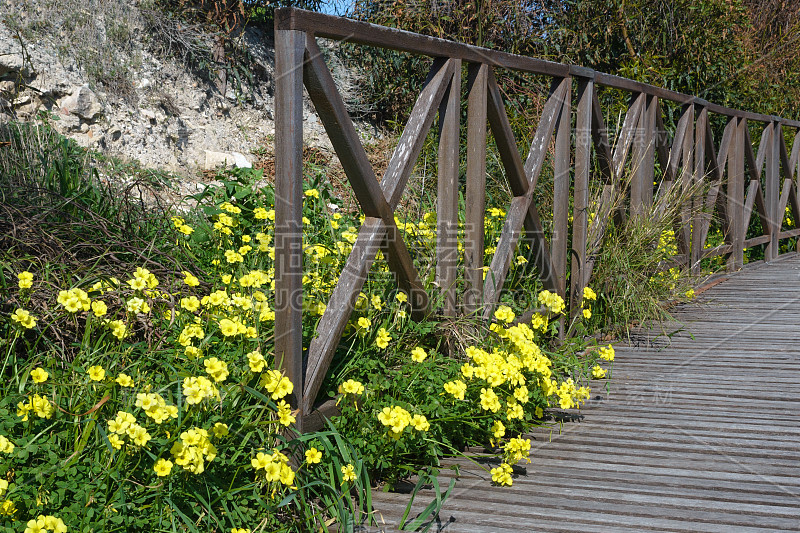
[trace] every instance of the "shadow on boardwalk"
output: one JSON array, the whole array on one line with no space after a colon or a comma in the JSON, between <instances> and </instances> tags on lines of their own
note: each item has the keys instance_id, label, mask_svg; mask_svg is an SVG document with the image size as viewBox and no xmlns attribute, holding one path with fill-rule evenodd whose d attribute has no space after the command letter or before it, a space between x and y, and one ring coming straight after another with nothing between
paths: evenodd
<instances>
[{"instance_id":1,"label":"shadow on boardwalk","mask_svg":"<svg viewBox=\"0 0 800 533\"><path fill-rule=\"evenodd\" d=\"M616 532L620 531L739 532L800 531L800 255L793 256L734 275L701 294L696 303L678 310L673 330L681 330L668 338L642 331L635 345L618 347L608 394L601 382L594 382L592 399L582 411L582 421L564 425L561 433L536 430L529 463L510 488L491 487L489 474L466 461L460 462L462 475L432 531L452 533L501 533L543 531ZM394 531L408 496L379 493L374 495L378 518L386 523L373 531Z\"/></svg>"}]
</instances>

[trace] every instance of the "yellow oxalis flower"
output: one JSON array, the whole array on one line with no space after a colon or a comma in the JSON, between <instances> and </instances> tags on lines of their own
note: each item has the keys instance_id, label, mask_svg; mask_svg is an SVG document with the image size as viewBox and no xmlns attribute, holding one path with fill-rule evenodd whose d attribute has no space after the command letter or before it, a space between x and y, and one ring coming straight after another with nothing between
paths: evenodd
<instances>
[{"instance_id":1,"label":"yellow oxalis flower","mask_svg":"<svg viewBox=\"0 0 800 533\"><path fill-rule=\"evenodd\" d=\"M345 394L352 394L361 395L365 391L363 384L358 381L352 379L348 379L338 387L338 392Z\"/></svg>"},{"instance_id":2,"label":"yellow oxalis flower","mask_svg":"<svg viewBox=\"0 0 800 533\"><path fill-rule=\"evenodd\" d=\"M595 365L592 369L592 375L594 378L601 379L605 377L607 372L607 371L598 365Z\"/></svg>"},{"instance_id":3,"label":"yellow oxalis flower","mask_svg":"<svg viewBox=\"0 0 800 533\"><path fill-rule=\"evenodd\" d=\"M11 315L11 319L15 322L19 323L23 327L27 329L33 328L36 324L36 319L29 311L19 308Z\"/></svg>"},{"instance_id":4,"label":"yellow oxalis flower","mask_svg":"<svg viewBox=\"0 0 800 533\"><path fill-rule=\"evenodd\" d=\"M312 464L316 464L321 462L322 456L322 452L313 447L305 452L305 456L307 463Z\"/></svg>"},{"instance_id":5,"label":"yellow oxalis flower","mask_svg":"<svg viewBox=\"0 0 800 533\"><path fill-rule=\"evenodd\" d=\"M31 377L35 383L43 383L47 380L49 376L48 372L41 368L37 368L32 370L30 374Z\"/></svg>"},{"instance_id":6,"label":"yellow oxalis flower","mask_svg":"<svg viewBox=\"0 0 800 533\"><path fill-rule=\"evenodd\" d=\"M599 356L603 359L609 361L613 361L615 356L614 348L610 344L606 347L601 347L599 350Z\"/></svg>"},{"instance_id":7,"label":"yellow oxalis flower","mask_svg":"<svg viewBox=\"0 0 800 533\"><path fill-rule=\"evenodd\" d=\"M104 368L98 365L94 365L89 368L87 372L91 380L96 381L102 381L105 377L106 372Z\"/></svg>"},{"instance_id":8,"label":"yellow oxalis flower","mask_svg":"<svg viewBox=\"0 0 800 533\"><path fill-rule=\"evenodd\" d=\"M513 321L515 317L514 313L507 305L502 305L495 311L494 315L497 320L502 322L509 323Z\"/></svg>"},{"instance_id":9,"label":"yellow oxalis flower","mask_svg":"<svg viewBox=\"0 0 800 533\"><path fill-rule=\"evenodd\" d=\"M130 376L124 373L120 373L115 380L118 385L125 387L134 387L134 382Z\"/></svg>"},{"instance_id":10,"label":"yellow oxalis flower","mask_svg":"<svg viewBox=\"0 0 800 533\"><path fill-rule=\"evenodd\" d=\"M411 357L414 362L421 363L427 358L428 354L423 348L419 347L415 347L411 352Z\"/></svg>"},{"instance_id":11,"label":"yellow oxalis flower","mask_svg":"<svg viewBox=\"0 0 800 533\"><path fill-rule=\"evenodd\" d=\"M383 349L388 348L389 342L392 338L389 334L387 330L383 328L379 328L375 343L378 348Z\"/></svg>"},{"instance_id":12,"label":"yellow oxalis flower","mask_svg":"<svg viewBox=\"0 0 800 533\"><path fill-rule=\"evenodd\" d=\"M343 477L343 482L351 482L356 480L356 476L353 465L348 463L349 464L341 466L341 470Z\"/></svg>"},{"instance_id":13,"label":"yellow oxalis flower","mask_svg":"<svg viewBox=\"0 0 800 533\"><path fill-rule=\"evenodd\" d=\"M20 289L27 289L32 287L33 274L27 271L23 271L17 275L18 279L18 285Z\"/></svg>"},{"instance_id":14,"label":"yellow oxalis flower","mask_svg":"<svg viewBox=\"0 0 800 533\"><path fill-rule=\"evenodd\" d=\"M154 470L157 476L162 477L169 475L173 467L172 461L162 458L157 460L154 466Z\"/></svg>"}]
</instances>

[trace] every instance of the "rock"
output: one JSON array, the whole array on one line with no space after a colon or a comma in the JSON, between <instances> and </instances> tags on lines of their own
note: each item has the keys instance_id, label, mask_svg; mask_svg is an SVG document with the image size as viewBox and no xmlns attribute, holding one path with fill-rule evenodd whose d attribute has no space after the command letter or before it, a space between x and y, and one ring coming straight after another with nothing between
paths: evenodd
<instances>
[{"instance_id":1,"label":"rock","mask_svg":"<svg viewBox=\"0 0 800 533\"><path fill-rule=\"evenodd\" d=\"M236 152L230 152L230 153L205 150L205 162L203 168L206 170L212 170L220 166L242 168L252 168L252 165L243 154Z\"/></svg>"},{"instance_id":2,"label":"rock","mask_svg":"<svg viewBox=\"0 0 800 533\"><path fill-rule=\"evenodd\" d=\"M0 76L4 75L11 72L19 72L26 76L28 72L23 72L24 68L24 60L21 55L13 54L0 54Z\"/></svg>"},{"instance_id":3,"label":"rock","mask_svg":"<svg viewBox=\"0 0 800 533\"><path fill-rule=\"evenodd\" d=\"M9 81L0 81L0 93L13 94L16 90L16 83L13 81L7 80Z\"/></svg>"},{"instance_id":4,"label":"rock","mask_svg":"<svg viewBox=\"0 0 800 533\"><path fill-rule=\"evenodd\" d=\"M67 113L59 113L57 116L58 120L53 123L58 132L64 134L72 132L79 131L81 125L80 120L77 116Z\"/></svg>"},{"instance_id":5,"label":"rock","mask_svg":"<svg viewBox=\"0 0 800 533\"><path fill-rule=\"evenodd\" d=\"M76 87L72 92L72 94L61 101L59 105L63 109L86 120L91 121L102 111L102 106L94 93L89 89L88 84L80 87Z\"/></svg>"},{"instance_id":6,"label":"rock","mask_svg":"<svg viewBox=\"0 0 800 533\"><path fill-rule=\"evenodd\" d=\"M121 137L122 135L122 131L118 126L114 126L108 130L107 134L111 141L114 142L118 141Z\"/></svg>"},{"instance_id":7,"label":"rock","mask_svg":"<svg viewBox=\"0 0 800 533\"><path fill-rule=\"evenodd\" d=\"M154 123L156 122L156 116L155 112L149 109L141 109L140 111L140 115L151 122Z\"/></svg>"}]
</instances>

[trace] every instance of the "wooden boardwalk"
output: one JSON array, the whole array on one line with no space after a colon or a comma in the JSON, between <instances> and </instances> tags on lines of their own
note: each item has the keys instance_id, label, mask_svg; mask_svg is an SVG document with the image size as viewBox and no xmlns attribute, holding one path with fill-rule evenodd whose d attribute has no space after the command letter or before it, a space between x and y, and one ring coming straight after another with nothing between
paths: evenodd
<instances>
[{"instance_id":1,"label":"wooden boardwalk","mask_svg":"<svg viewBox=\"0 0 800 533\"><path fill-rule=\"evenodd\" d=\"M490 486L488 473L464 460L457 487L431 530L458 533L671 531L676 532L754 532L800 531L800 255L790 254L774 262L734 274L700 294L696 303L677 310L672 337L644 333L626 347L618 347L609 393L595 381L592 400L580 412L580 420L549 432L536 430L531 460L509 489ZM394 531L408 495L375 493L375 506L386 525L369 530ZM442 480L446 486L448 471L443 472Z\"/></svg>"}]
</instances>

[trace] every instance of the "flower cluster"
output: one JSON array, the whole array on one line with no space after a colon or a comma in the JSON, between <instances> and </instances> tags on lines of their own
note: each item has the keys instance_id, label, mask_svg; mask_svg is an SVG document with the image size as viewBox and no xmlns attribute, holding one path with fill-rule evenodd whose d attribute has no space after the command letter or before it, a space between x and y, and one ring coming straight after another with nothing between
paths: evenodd
<instances>
[{"instance_id":1,"label":"flower cluster","mask_svg":"<svg viewBox=\"0 0 800 533\"><path fill-rule=\"evenodd\" d=\"M396 440L400 438L407 426L421 432L428 431L430 425L427 419L424 415L417 414L411 415L411 413L400 406L395 405L390 407L384 407L377 417L380 423L389 428L388 433L389 437Z\"/></svg>"}]
</instances>

